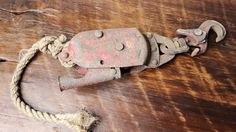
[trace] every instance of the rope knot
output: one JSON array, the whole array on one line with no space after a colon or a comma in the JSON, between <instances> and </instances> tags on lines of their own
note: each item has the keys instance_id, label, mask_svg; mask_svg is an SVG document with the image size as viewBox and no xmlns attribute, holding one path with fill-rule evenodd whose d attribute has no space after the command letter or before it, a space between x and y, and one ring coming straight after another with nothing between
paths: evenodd
<instances>
[{"instance_id":1,"label":"rope knot","mask_svg":"<svg viewBox=\"0 0 236 132\"><path fill-rule=\"evenodd\" d=\"M33 45L34 48L38 48L41 52L48 54L50 54L54 57L53 58L57 59L58 58L57 55L61 52L64 47L65 43L67 39L65 35L64 36L63 34L58 37L54 36L47 36L43 38Z\"/></svg>"}]
</instances>

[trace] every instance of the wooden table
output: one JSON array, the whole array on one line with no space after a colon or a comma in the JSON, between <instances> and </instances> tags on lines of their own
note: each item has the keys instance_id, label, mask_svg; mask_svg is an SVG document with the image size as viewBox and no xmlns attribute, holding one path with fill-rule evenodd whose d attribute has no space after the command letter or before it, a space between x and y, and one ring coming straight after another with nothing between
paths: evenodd
<instances>
[{"instance_id":1,"label":"wooden table","mask_svg":"<svg viewBox=\"0 0 236 132\"><path fill-rule=\"evenodd\" d=\"M236 35L236 0L206 0L202 1L196 0L138 0L103 0L99 1L91 0L65 0L61 1L57 0L52 0L49 2L44 2L40 0L24 0L16 1L0 0L0 57L2 61L0 63L0 131L3 132L49 132L53 131L58 132L66 132L71 130L62 125L34 120L20 112L16 108L12 103L9 96L9 84L18 60L18 53L21 49L30 48L32 44L44 35L58 35L63 33L70 37L81 31L96 29L127 27L136 27L143 31L149 31L170 37L174 37L176 28L192 28L197 27L204 21L208 19L213 19L222 23L226 28L228 33L227 37L223 42L216 44L213 40L216 35L210 35L211 40L207 53L201 56L192 58L188 55L179 55L171 62L157 69L152 69L136 74L126 76L122 79L108 82L92 86L82 87L77 89L60 92L57 82L57 77L61 75L73 75L74 71L63 67L49 55L39 55L28 68L22 81L22 97L31 105L37 109L50 112L74 112L84 107L100 116L101 122L94 131L104 132L117 131L145 131L149 132L162 131L236 131Z\"/></svg>"}]
</instances>

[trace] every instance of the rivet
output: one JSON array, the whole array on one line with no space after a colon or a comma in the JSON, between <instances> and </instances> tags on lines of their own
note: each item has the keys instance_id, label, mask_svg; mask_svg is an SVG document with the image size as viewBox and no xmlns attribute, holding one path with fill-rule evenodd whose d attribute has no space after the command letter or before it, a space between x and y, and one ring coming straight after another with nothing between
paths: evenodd
<instances>
[{"instance_id":1,"label":"rivet","mask_svg":"<svg viewBox=\"0 0 236 132\"><path fill-rule=\"evenodd\" d=\"M98 30L96 31L95 32L95 37L97 38L101 38L103 36L103 32Z\"/></svg>"},{"instance_id":2,"label":"rivet","mask_svg":"<svg viewBox=\"0 0 236 132\"><path fill-rule=\"evenodd\" d=\"M119 50L120 51L124 49L124 44L122 43L116 43L116 50Z\"/></svg>"},{"instance_id":3,"label":"rivet","mask_svg":"<svg viewBox=\"0 0 236 132\"><path fill-rule=\"evenodd\" d=\"M157 50L157 48L155 46L151 46L151 51L153 52Z\"/></svg>"},{"instance_id":4,"label":"rivet","mask_svg":"<svg viewBox=\"0 0 236 132\"><path fill-rule=\"evenodd\" d=\"M151 33L147 33L147 36L150 40L153 36L153 34Z\"/></svg>"},{"instance_id":5,"label":"rivet","mask_svg":"<svg viewBox=\"0 0 236 132\"><path fill-rule=\"evenodd\" d=\"M195 35L199 36L203 34L203 31L200 29L195 29L194 32Z\"/></svg>"},{"instance_id":6,"label":"rivet","mask_svg":"<svg viewBox=\"0 0 236 132\"><path fill-rule=\"evenodd\" d=\"M116 69L112 69L112 73L114 76L117 72Z\"/></svg>"},{"instance_id":7,"label":"rivet","mask_svg":"<svg viewBox=\"0 0 236 132\"><path fill-rule=\"evenodd\" d=\"M137 38L141 38L142 36L139 34L136 35Z\"/></svg>"},{"instance_id":8,"label":"rivet","mask_svg":"<svg viewBox=\"0 0 236 132\"><path fill-rule=\"evenodd\" d=\"M67 52L66 52L62 54L62 58L65 59L67 59L69 57L69 53Z\"/></svg>"},{"instance_id":9,"label":"rivet","mask_svg":"<svg viewBox=\"0 0 236 132\"><path fill-rule=\"evenodd\" d=\"M189 43L190 42L189 39L185 38L186 43Z\"/></svg>"},{"instance_id":10,"label":"rivet","mask_svg":"<svg viewBox=\"0 0 236 132\"><path fill-rule=\"evenodd\" d=\"M156 65L158 61L156 60L152 60L152 64L155 65Z\"/></svg>"}]
</instances>

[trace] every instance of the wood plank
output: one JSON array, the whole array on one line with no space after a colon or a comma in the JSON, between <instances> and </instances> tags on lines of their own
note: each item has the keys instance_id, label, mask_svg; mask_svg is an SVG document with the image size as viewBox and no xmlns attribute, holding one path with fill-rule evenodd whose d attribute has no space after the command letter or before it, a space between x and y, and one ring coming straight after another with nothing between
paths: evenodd
<instances>
[{"instance_id":1,"label":"wood plank","mask_svg":"<svg viewBox=\"0 0 236 132\"><path fill-rule=\"evenodd\" d=\"M105 0L101 1L89 0L65 0L61 1L57 0L46 1L34 0L9 1L5 0L0 0L0 56L4 61L0 61L0 131L4 132L9 131L25 132L30 131L40 132L45 131L54 132L66 132L71 130L62 125L46 122L37 121L26 116L22 113L18 111L12 103L9 96L9 85L13 72L18 61L18 52L22 49L31 47L32 44L44 35L58 35L62 33L70 37L81 31L96 29L123 27L136 27L145 32L148 31L155 32L165 36L174 37L176 28L192 28L196 27L204 21L208 19L213 19L223 23L227 30L228 34L225 40L218 44L213 42L215 35L210 35L210 45L207 53L201 56L192 58L186 54L177 56L173 61L157 69L147 70L138 74L128 75L121 79L108 82L96 85L78 88L78 89L60 92L57 82L57 77L61 75L71 75L75 72L70 69L66 69L50 56L40 54L33 62L26 71L22 84L22 95L25 101L37 109L50 112L74 112L84 107L100 116L102 121L93 131L234 131L236 127L236 56L236 43L235 39L236 29L235 23L236 19L235 9L236 5L236 0L206 0L202 1L194 0L179 0L175 1L163 0L144 0L146 1L136 0L129 1L121 0Z\"/></svg>"}]
</instances>

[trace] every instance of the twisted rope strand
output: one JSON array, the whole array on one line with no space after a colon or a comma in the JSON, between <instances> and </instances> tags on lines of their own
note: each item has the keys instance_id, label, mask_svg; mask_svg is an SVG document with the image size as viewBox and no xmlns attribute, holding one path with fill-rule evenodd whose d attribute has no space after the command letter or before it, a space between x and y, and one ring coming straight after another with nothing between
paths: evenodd
<instances>
[{"instance_id":1,"label":"twisted rope strand","mask_svg":"<svg viewBox=\"0 0 236 132\"><path fill-rule=\"evenodd\" d=\"M23 75L23 73L25 69L35 55L40 51L44 53L51 54L54 58L58 59L57 55L61 52L64 46L64 42L66 42L66 36L62 35L58 37L58 38L54 36L47 36L43 38L34 44L33 45L27 52L19 62L14 73L10 86L10 90L11 98L15 106L21 111L27 115L36 119L41 120L50 121L64 124L78 132L83 132L88 131L91 127L93 125L97 122L98 119L85 110L83 109L80 111L76 113L72 114L67 113L63 114L54 114L46 112L42 112L38 110L35 109L26 103L25 102L20 96L20 81ZM68 67L72 67L74 65L72 64L61 64L64 66Z\"/></svg>"}]
</instances>

